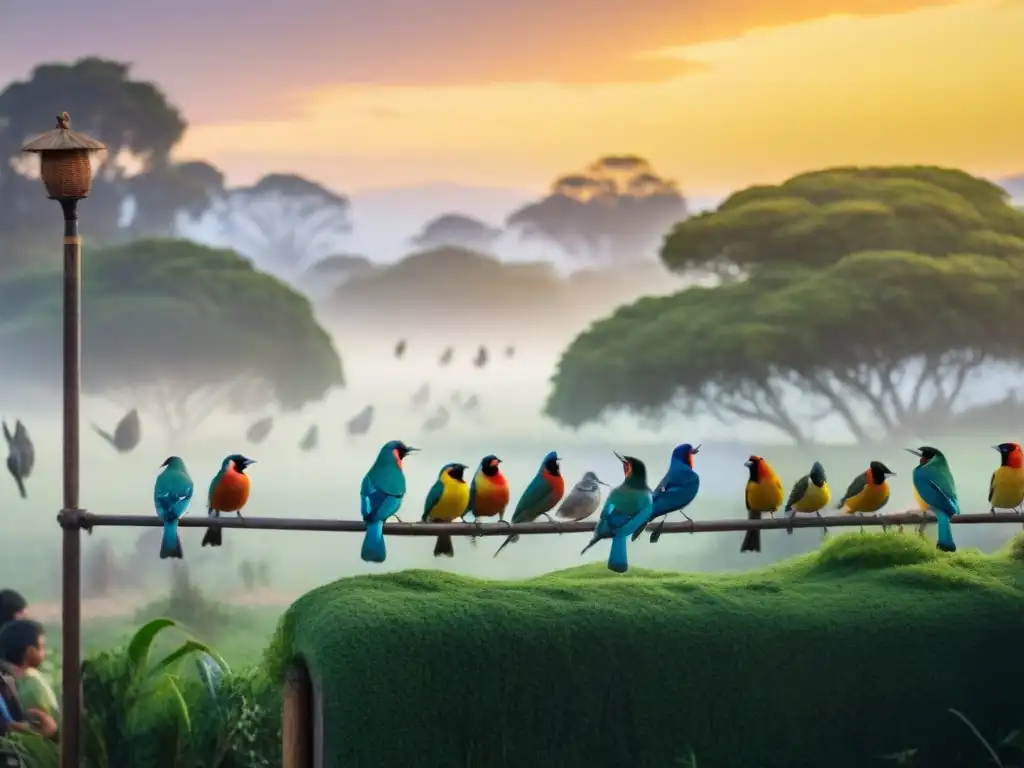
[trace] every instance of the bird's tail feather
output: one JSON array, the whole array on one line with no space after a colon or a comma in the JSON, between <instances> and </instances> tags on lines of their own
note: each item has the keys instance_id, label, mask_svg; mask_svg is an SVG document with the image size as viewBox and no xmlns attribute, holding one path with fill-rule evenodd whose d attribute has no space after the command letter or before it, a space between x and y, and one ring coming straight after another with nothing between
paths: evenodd
<instances>
[{"instance_id":1,"label":"bird's tail feather","mask_svg":"<svg viewBox=\"0 0 1024 768\"><path fill-rule=\"evenodd\" d=\"M20 496L23 499L27 499L27 493L25 487L23 478L19 476L15 476L15 480L17 485Z\"/></svg>"},{"instance_id":2,"label":"bird's tail feather","mask_svg":"<svg viewBox=\"0 0 1024 768\"><path fill-rule=\"evenodd\" d=\"M452 536L445 534L437 536L433 553L435 557L443 556L450 557L454 557L454 550Z\"/></svg>"},{"instance_id":3,"label":"bird's tail feather","mask_svg":"<svg viewBox=\"0 0 1024 768\"><path fill-rule=\"evenodd\" d=\"M631 541L636 541L648 526L651 521L649 521L642 524L631 536Z\"/></svg>"},{"instance_id":4,"label":"bird's tail feather","mask_svg":"<svg viewBox=\"0 0 1024 768\"><path fill-rule=\"evenodd\" d=\"M383 521L374 521L366 523L366 530L361 550L361 559L366 562L383 563L386 559L386 549L383 532Z\"/></svg>"},{"instance_id":5,"label":"bird's tail feather","mask_svg":"<svg viewBox=\"0 0 1024 768\"><path fill-rule=\"evenodd\" d=\"M741 548L741 553L746 552L761 552L761 532L757 528L746 532ZM750 520L760 520L762 515L758 512L751 512L747 513Z\"/></svg>"},{"instance_id":6,"label":"bird's tail feather","mask_svg":"<svg viewBox=\"0 0 1024 768\"><path fill-rule=\"evenodd\" d=\"M608 569L617 573L625 573L628 569L627 542L625 536L615 536L612 540L608 561Z\"/></svg>"},{"instance_id":7,"label":"bird's tail feather","mask_svg":"<svg viewBox=\"0 0 1024 768\"><path fill-rule=\"evenodd\" d=\"M210 524L202 540L202 546L218 547L222 546L222 527Z\"/></svg>"},{"instance_id":8,"label":"bird's tail feather","mask_svg":"<svg viewBox=\"0 0 1024 768\"><path fill-rule=\"evenodd\" d=\"M787 528L787 534L792 535L793 533L793 527L792 522L796 515L796 511L791 509L788 513L788 516L790 524Z\"/></svg>"},{"instance_id":9,"label":"bird's tail feather","mask_svg":"<svg viewBox=\"0 0 1024 768\"><path fill-rule=\"evenodd\" d=\"M161 559L174 558L183 559L183 552L181 542L178 533L178 525L177 521L164 523L160 551L159 555Z\"/></svg>"},{"instance_id":10,"label":"bird's tail feather","mask_svg":"<svg viewBox=\"0 0 1024 768\"><path fill-rule=\"evenodd\" d=\"M936 512L937 524L937 548L942 551L947 552L956 552L956 545L953 537L950 519L947 515L941 512Z\"/></svg>"},{"instance_id":11,"label":"bird's tail feather","mask_svg":"<svg viewBox=\"0 0 1024 768\"><path fill-rule=\"evenodd\" d=\"M595 534L594 536L588 543L581 551L580 554L581 556L587 552L591 548L601 539Z\"/></svg>"},{"instance_id":12,"label":"bird's tail feather","mask_svg":"<svg viewBox=\"0 0 1024 768\"><path fill-rule=\"evenodd\" d=\"M105 431L98 426L94 423L92 423L91 426L94 431L99 435L105 439L111 446L117 448L116 442L113 436L109 433Z\"/></svg>"},{"instance_id":13,"label":"bird's tail feather","mask_svg":"<svg viewBox=\"0 0 1024 768\"><path fill-rule=\"evenodd\" d=\"M513 534L508 536L495 553L493 557L497 557L504 548L510 544L519 541L519 534Z\"/></svg>"}]
</instances>

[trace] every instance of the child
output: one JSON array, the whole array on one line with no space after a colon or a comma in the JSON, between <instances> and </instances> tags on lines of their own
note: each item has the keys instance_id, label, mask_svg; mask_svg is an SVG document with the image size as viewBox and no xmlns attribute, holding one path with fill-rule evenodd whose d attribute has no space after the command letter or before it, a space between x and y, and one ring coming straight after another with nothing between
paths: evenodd
<instances>
[{"instance_id":1,"label":"child","mask_svg":"<svg viewBox=\"0 0 1024 768\"><path fill-rule=\"evenodd\" d=\"M12 620L24 618L24 615L27 608L27 602L23 596L14 590L4 589L0 591L0 628Z\"/></svg>"},{"instance_id":2,"label":"child","mask_svg":"<svg viewBox=\"0 0 1024 768\"><path fill-rule=\"evenodd\" d=\"M11 666L0 661L0 737L10 732L29 732L34 731L47 738L56 738L58 730L56 722L47 714L37 709L30 710L27 714L23 711L17 693L16 678L10 672ZM1 750L0 757L6 757Z\"/></svg>"},{"instance_id":3,"label":"child","mask_svg":"<svg viewBox=\"0 0 1024 768\"><path fill-rule=\"evenodd\" d=\"M37 669L45 658L45 636L42 626L36 622L25 619L15 619L0 628L0 661L14 677L20 704L25 711L38 710L48 714L59 726L60 714L56 697L51 687Z\"/></svg>"}]
</instances>

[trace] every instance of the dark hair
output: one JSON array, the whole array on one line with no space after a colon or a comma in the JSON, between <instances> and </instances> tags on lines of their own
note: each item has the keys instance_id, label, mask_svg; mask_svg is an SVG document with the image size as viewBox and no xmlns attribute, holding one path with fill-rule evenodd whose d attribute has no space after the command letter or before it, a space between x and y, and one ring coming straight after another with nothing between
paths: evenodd
<instances>
[{"instance_id":1,"label":"dark hair","mask_svg":"<svg viewBox=\"0 0 1024 768\"><path fill-rule=\"evenodd\" d=\"M37 646L40 638L44 633L42 625L35 621L24 619L10 621L0 629L0 659L18 666L23 666L26 651L31 647Z\"/></svg>"},{"instance_id":2,"label":"dark hair","mask_svg":"<svg viewBox=\"0 0 1024 768\"><path fill-rule=\"evenodd\" d=\"M27 606L27 602L21 594L13 590L8 589L0 590L0 627L15 619L15 615L25 610Z\"/></svg>"}]
</instances>

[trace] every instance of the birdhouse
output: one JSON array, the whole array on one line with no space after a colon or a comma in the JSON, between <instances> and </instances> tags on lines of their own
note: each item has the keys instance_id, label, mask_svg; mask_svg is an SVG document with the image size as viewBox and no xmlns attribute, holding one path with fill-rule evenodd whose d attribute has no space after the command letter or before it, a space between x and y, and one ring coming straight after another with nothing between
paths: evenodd
<instances>
[{"instance_id":1,"label":"birdhouse","mask_svg":"<svg viewBox=\"0 0 1024 768\"><path fill-rule=\"evenodd\" d=\"M92 179L91 155L107 149L105 145L85 134L71 130L68 112L63 112L57 119L56 128L34 138L22 147L23 152L39 153L41 160L41 177L50 198L57 200L73 200L87 197L91 189Z\"/></svg>"}]
</instances>

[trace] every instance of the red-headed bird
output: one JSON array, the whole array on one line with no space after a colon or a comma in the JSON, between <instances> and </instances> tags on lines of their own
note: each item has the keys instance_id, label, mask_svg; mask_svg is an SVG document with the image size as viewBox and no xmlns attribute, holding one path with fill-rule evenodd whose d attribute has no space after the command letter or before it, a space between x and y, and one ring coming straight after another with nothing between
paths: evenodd
<instances>
[{"instance_id":1,"label":"red-headed bird","mask_svg":"<svg viewBox=\"0 0 1024 768\"><path fill-rule=\"evenodd\" d=\"M215 520L223 513L237 513L239 517L248 500L250 492L250 478L244 471L256 461L239 454L234 454L225 458L220 469L211 482L208 494L208 517ZM222 530L220 526L210 524L202 541L202 546L218 547L222 545Z\"/></svg>"},{"instance_id":2,"label":"red-headed bird","mask_svg":"<svg viewBox=\"0 0 1024 768\"><path fill-rule=\"evenodd\" d=\"M494 455L489 455L483 458L470 486L470 498L467 514L472 514L476 522L483 518L498 516L500 522L505 522L504 515L510 500L510 491L507 481L500 468L501 459Z\"/></svg>"},{"instance_id":3,"label":"red-headed bird","mask_svg":"<svg viewBox=\"0 0 1024 768\"><path fill-rule=\"evenodd\" d=\"M760 520L763 513L770 513L774 519L774 514L783 503L784 492L781 480L763 457L751 455L745 464L749 471L749 476L745 488L745 502L749 520ZM761 552L760 530L753 529L746 532L741 548L741 552Z\"/></svg>"},{"instance_id":4,"label":"red-headed bird","mask_svg":"<svg viewBox=\"0 0 1024 768\"><path fill-rule=\"evenodd\" d=\"M1016 443L1003 443L993 447L1001 454L1001 465L992 473L988 498L990 505L990 510L994 515L997 509L1011 509L1019 512L1024 504L1024 454L1020 445Z\"/></svg>"},{"instance_id":5,"label":"red-headed bird","mask_svg":"<svg viewBox=\"0 0 1024 768\"><path fill-rule=\"evenodd\" d=\"M537 472L519 500L512 517L512 524L532 522L542 515L560 528L560 524L553 520L548 513L558 504L564 493L564 479L561 474L559 462L561 458L553 450L545 456ZM508 545L519 540L519 534L512 534L506 539L495 553L494 558Z\"/></svg>"}]
</instances>

